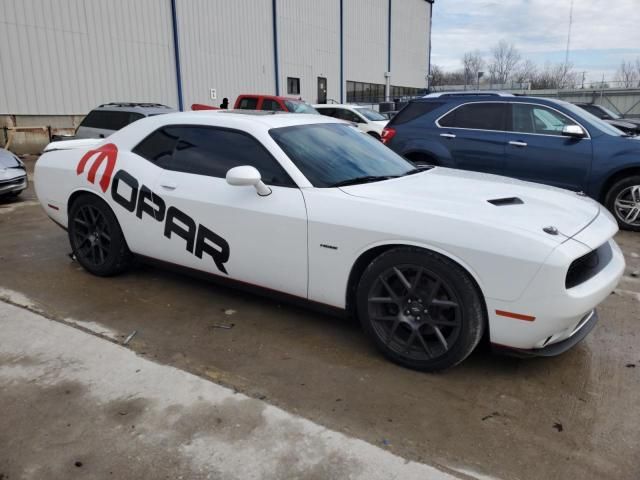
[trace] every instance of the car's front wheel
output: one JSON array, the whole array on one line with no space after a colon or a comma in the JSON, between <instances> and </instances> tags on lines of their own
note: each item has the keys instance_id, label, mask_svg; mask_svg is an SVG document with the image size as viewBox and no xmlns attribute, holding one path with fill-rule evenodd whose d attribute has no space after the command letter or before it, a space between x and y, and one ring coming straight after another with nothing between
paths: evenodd
<instances>
[{"instance_id":1,"label":"car's front wheel","mask_svg":"<svg viewBox=\"0 0 640 480\"><path fill-rule=\"evenodd\" d=\"M105 202L96 196L88 194L80 196L73 204L70 210L68 231L71 248L78 262L89 272L99 276L109 276L117 274L127 269L130 264L132 257L119 224L113 212Z\"/></svg>"},{"instance_id":2,"label":"car's front wheel","mask_svg":"<svg viewBox=\"0 0 640 480\"><path fill-rule=\"evenodd\" d=\"M363 273L357 291L358 316L365 331L382 353L394 362L410 368L427 371L434 371L449 368L463 361L476 347L482 336L485 324L484 305L477 287L469 275L459 265L443 256L433 252L411 247L390 250L377 257Z\"/></svg>"},{"instance_id":3,"label":"car's front wheel","mask_svg":"<svg viewBox=\"0 0 640 480\"><path fill-rule=\"evenodd\" d=\"M625 230L640 231L640 176L634 175L625 178L619 181L612 186L607 193L605 200L605 205L614 215L620 227Z\"/></svg>"}]
</instances>

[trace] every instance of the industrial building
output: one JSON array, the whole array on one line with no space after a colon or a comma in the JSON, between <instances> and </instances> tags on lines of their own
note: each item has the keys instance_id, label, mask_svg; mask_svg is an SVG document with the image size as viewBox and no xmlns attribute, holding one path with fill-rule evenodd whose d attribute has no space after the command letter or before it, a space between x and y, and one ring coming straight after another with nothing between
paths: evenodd
<instances>
[{"instance_id":1,"label":"industrial building","mask_svg":"<svg viewBox=\"0 0 640 480\"><path fill-rule=\"evenodd\" d=\"M343 102L374 97L408 95L426 88L429 63L431 13L433 0L71 0L54 2L47 0L2 0L0 9L0 115L81 116L99 104L114 101L156 102L186 110L194 103L219 104L224 96L232 103L240 93L262 93L296 96L313 103L327 101Z\"/></svg>"}]
</instances>

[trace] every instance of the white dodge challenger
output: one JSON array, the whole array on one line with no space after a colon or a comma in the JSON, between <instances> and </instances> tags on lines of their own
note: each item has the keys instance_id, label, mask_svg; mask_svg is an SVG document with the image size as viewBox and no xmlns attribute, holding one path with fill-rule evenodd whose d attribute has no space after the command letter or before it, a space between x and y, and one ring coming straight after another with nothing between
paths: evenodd
<instances>
[{"instance_id":1,"label":"white dodge challenger","mask_svg":"<svg viewBox=\"0 0 640 480\"><path fill-rule=\"evenodd\" d=\"M485 334L493 345L523 355L556 355L582 340L597 322L595 307L612 292L624 271L624 259L613 237L617 230L615 219L597 203L577 193L496 176L441 168L417 169L371 137L338 120L316 115L223 111L176 113L142 119L104 139L50 143L35 166L35 186L39 200L50 218L68 231L71 247L80 265L97 276L114 275L126 269L135 255L225 279L229 283L337 309L358 317L366 333L385 356L400 364L420 370L441 370L465 360Z\"/></svg>"}]
</instances>

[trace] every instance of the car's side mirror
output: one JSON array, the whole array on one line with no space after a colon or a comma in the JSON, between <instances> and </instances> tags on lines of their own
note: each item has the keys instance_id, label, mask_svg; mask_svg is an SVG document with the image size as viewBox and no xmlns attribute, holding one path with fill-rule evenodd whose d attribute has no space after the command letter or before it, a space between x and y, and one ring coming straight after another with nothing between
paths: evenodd
<instances>
[{"instance_id":1,"label":"car's side mirror","mask_svg":"<svg viewBox=\"0 0 640 480\"><path fill-rule=\"evenodd\" d=\"M229 185L236 186L254 186L259 196L267 196L271 194L272 190L262 182L260 173L254 166L239 166L230 169L226 175L226 180Z\"/></svg>"},{"instance_id":2,"label":"car's side mirror","mask_svg":"<svg viewBox=\"0 0 640 480\"><path fill-rule=\"evenodd\" d=\"M587 135L584 129L578 125L565 125L562 130L562 135L574 138L583 138L587 136Z\"/></svg>"}]
</instances>

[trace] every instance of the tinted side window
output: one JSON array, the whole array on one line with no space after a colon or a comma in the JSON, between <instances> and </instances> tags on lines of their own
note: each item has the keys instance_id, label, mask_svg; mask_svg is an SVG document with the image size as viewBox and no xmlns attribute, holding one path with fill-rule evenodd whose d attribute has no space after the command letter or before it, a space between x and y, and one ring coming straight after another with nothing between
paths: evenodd
<instances>
[{"instance_id":1,"label":"tinted side window","mask_svg":"<svg viewBox=\"0 0 640 480\"><path fill-rule=\"evenodd\" d=\"M320 114L331 117L335 117L336 115L335 116L336 109L332 108L319 108L317 109Z\"/></svg>"},{"instance_id":2,"label":"tinted side window","mask_svg":"<svg viewBox=\"0 0 640 480\"><path fill-rule=\"evenodd\" d=\"M111 130L119 130L133 121L130 118L131 112L119 111L96 110L89 113L82 122L80 126Z\"/></svg>"},{"instance_id":3,"label":"tinted side window","mask_svg":"<svg viewBox=\"0 0 640 480\"><path fill-rule=\"evenodd\" d=\"M239 106L240 109L246 109L255 110L257 107L258 99L254 97L245 97L241 99Z\"/></svg>"},{"instance_id":4,"label":"tinted side window","mask_svg":"<svg viewBox=\"0 0 640 480\"><path fill-rule=\"evenodd\" d=\"M563 128L568 125L576 125L574 122L564 115L556 111L540 105L522 104L515 103L512 105L513 131L523 133L528 133L561 136Z\"/></svg>"},{"instance_id":5,"label":"tinted side window","mask_svg":"<svg viewBox=\"0 0 640 480\"><path fill-rule=\"evenodd\" d=\"M283 186L296 186L285 171L257 140L246 134L237 131L201 126L174 126L165 128L167 135L172 138L179 138L170 161L162 167L166 169L188 173L224 178L228 170L237 166L250 165L258 169L264 182L270 185Z\"/></svg>"},{"instance_id":6,"label":"tinted side window","mask_svg":"<svg viewBox=\"0 0 640 480\"><path fill-rule=\"evenodd\" d=\"M143 114L135 112L131 112L129 115L129 123L133 123L135 121L141 119L146 117Z\"/></svg>"},{"instance_id":7,"label":"tinted side window","mask_svg":"<svg viewBox=\"0 0 640 480\"><path fill-rule=\"evenodd\" d=\"M262 110L277 111L282 111L283 109L277 101L270 99L263 99L262 107L261 108Z\"/></svg>"},{"instance_id":8,"label":"tinted side window","mask_svg":"<svg viewBox=\"0 0 640 480\"><path fill-rule=\"evenodd\" d=\"M403 124L420 117L437 109L444 105L444 102L411 102L394 116L388 126Z\"/></svg>"},{"instance_id":9,"label":"tinted side window","mask_svg":"<svg viewBox=\"0 0 640 480\"><path fill-rule=\"evenodd\" d=\"M344 120L356 123L364 123L364 121L356 114L348 110L339 108L338 110L337 108L334 117Z\"/></svg>"},{"instance_id":10,"label":"tinted side window","mask_svg":"<svg viewBox=\"0 0 640 480\"><path fill-rule=\"evenodd\" d=\"M176 145L179 140L175 133L170 131L166 128L161 128L148 136L133 149L133 152L152 162L157 164L162 167L169 164Z\"/></svg>"},{"instance_id":11,"label":"tinted side window","mask_svg":"<svg viewBox=\"0 0 640 480\"><path fill-rule=\"evenodd\" d=\"M492 130L501 131L506 130L506 122L508 105L505 103L473 103L460 106L438 121L441 127L446 127L465 128L469 129Z\"/></svg>"}]
</instances>

